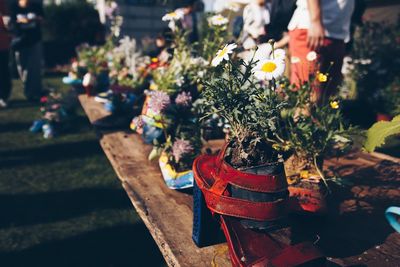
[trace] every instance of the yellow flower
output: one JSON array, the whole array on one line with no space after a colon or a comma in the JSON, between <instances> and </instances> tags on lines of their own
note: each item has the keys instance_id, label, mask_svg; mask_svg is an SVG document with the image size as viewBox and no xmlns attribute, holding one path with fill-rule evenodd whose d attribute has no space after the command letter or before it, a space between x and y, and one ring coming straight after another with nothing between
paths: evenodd
<instances>
[{"instance_id":1,"label":"yellow flower","mask_svg":"<svg viewBox=\"0 0 400 267\"><path fill-rule=\"evenodd\" d=\"M290 143L289 142L285 142L282 147L283 151L289 151L291 147Z\"/></svg>"},{"instance_id":2,"label":"yellow flower","mask_svg":"<svg viewBox=\"0 0 400 267\"><path fill-rule=\"evenodd\" d=\"M151 83L149 87L150 90L157 90L158 88L157 84L153 83Z\"/></svg>"},{"instance_id":3,"label":"yellow flower","mask_svg":"<svg viewBox=\"0 0 400 267\"><path fill-rule=\"evenodd\" d=\"M158 58L157 57L153 57L152 59L151 57L151 62L153 63L157 63L158 62Z\"/></svg>"},{"instance_id":4,"label":"yellow flower","mask_svg":"<svg viewBox=\"0 0 400 267\"><path fill-rule=\"evenodd\" d=\"M289 142L285 142L282 144L274 144L272 145L273 149L280 151L286 151L290 150L290 144Z\"/></svg>"},{"instance_id":5,"label":"yellow flower","mask_svg":"<svg viewBox=\"0 0 400 267\"><path fill-rule=\"evenodd\" d=\"M280 146L278 144L274 144L272 145L273 149L278 150L280 150Z\"/></svg>"},{"instance_id":6,"label":"yellow flower","mask_svg":"<svg viewBox=\"0 0 400 267\"><path fill-rule=\"evenodd\" d=\"M338 109L339 107L339 102L337 101L331 101L330 104L331 108L334 109Z\"/></svg>"},{"instance_id":7,"label":"yellow flower","mask_svg":"<svg viewBox=\"0 0 400 267\"><path fill-rule=\"evenodd\" d=\"M300 170L300 178L304 179L308 179L310 175L309 173L310 172L306 170L302 170L301 172Z\"/></svg>"},{"instance_id":8,"label":"yellow flower","mask_svg":"<svg viewBox=\"0 0 400 267\"><path fill-rule=\"evenodd\" d=\"M322 83L327 82L328 78L328 76L329 75L318 72L317 74L317 78L320 83Z\"/></svg>"}]
</instances>

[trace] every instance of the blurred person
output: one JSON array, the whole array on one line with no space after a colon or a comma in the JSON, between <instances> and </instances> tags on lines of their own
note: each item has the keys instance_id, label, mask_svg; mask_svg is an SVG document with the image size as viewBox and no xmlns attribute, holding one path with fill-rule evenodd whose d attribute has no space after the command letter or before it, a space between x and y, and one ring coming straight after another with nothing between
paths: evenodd
<instances>
[{"instance_id":1,"label":"blurred person","mask_svg":"<svg viewBox=\"0 0 400 267\"><path fill-rule=\"evenodd\" d=\"M0 1L0 108L7 108L7 101L10 95L12 83L11 82L11 75L9 66L9 62L10 48L11 38L8 32L8 26L10 18L9 16L7 7L5 1Z\"/></svg>"},{"instance_id":2,"label":"blurred person","mask_svg":"<svg viewBox=\"0 0 400 267\"><path fill-rule=\"evenodd\" d=\"M172 33L169 28L165 28L160 35L159 33L155 39L154 44L155 48L150 51L149 52L149 56L152 58L157 58L160 63L163 64L167 63L171 56L173 52L171 46L171 37Z\"/></svg>"},{"instance_id":3,"label":"blurred person","mask_svg":"<svg viewBox=\"0 0 400 267\"><path fill-rule=\"evenodd\" d=\"M329 96L335 94L342 79L341 69L345 52L345 42L350 41L350 23L354 7L354 0L297 0L297 7L288 26L289 32L289 50L292 58L291 71L291 82L298 85L308 80L310 71L315 72L317 65L320 72L328 74L330 80L323 90L315 92L315 101L321 102L327 100ZM312 51L317 52L317 57L312 56Z\"/></svg>"},{"instance_id":4,"label":"blurred person","mask_svg":"<svg viewBox=\"0 0 400 267\"><path fill-rule=\"evenodd\" d=\"M19 75L24 84L24 93L28 100L33 101L38 101L42 94L42 41L41 25L43 18L43 9L42 4L37 3L30 0L17 0L12 9L12 16L11 18L15 27L15 37L12 43L12 46L15 51L15 57Z\"/></svg>"},{"instance_id":5,"label":"blurred person","mask_svg":"<svg viewBox=\"0 0 400 267\"><path fill-rule=\"evenodd\" d=\"M266 27L270 22L270 15L268 10L266 6L266 0L251 0L250 4L246 5L243 11L243 23L242 42L244 49L248 50L256 47L259 42L261 37L266 35Z\"/></svg>"},{"instance_id":6,"label":"blurred person","mask_svg":"<svg viewBox=\"0 0 400 267\"><path fill-rule=\"evenodd\" d=\"M188 38L190 43L194 43L194 42L198 41L199 37L198 29L199 25L198 26L199 20L199 13L203 12L204 10L204 5L202 1L190 0L186 0L182 2L181 7L182 5L181 10L183 11L184 15L183 19L181 20L183 28L189 32Z\"/></svg>"},{"instance_id":7,"label":"blurred person","mask_svg":"<svg viewBox=\"0 0 400 267\"><path fill-rule=\"evenodd\" d=\"M287 46L289 42L288 25L291 19L293 14L296 7L296 0L271 0L270 17L270 23L267 28L267 40L274 39L276 42L274 46L276 48L282 48Z\"/></svg>"}]
</instances>

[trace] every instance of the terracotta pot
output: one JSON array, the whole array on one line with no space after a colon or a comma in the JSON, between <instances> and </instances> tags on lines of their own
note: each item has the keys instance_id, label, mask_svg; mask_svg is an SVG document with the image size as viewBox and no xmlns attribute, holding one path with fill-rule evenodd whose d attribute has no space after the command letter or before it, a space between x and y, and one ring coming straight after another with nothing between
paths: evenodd
<instances>
[{"instance_id":1,"label":"terracotta pot","mask_svg":"<svg viewBox=\"0 0 400 267\"><path fill-rule=\"evenodd\" d=\"M285 169L287 174L290 196L290 208L292 212L326 213L327 209L327 200L326 202L327 189L314 165L299 157L292 155L285 163ZM323 158L318 160L319 169L323 170Z\"/></svg>"}]
</instances>

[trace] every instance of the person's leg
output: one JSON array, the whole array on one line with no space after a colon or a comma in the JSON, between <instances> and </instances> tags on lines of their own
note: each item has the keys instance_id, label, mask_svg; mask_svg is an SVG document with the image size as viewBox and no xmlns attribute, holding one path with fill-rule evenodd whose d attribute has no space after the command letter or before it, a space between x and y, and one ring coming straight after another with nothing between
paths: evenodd
<instances>
[{"instance_id":1,"label":"person's leg","mask_svg":"<svg viewBox=\"0 0 400 267\"><path fill-rule=\"evenodd\" d=\"M345 54L345 44L343 40L332 39L330 38L325 38L324 43L319 52L320 70L321 73L328 74L329 80L324 86L320 86L322 91L319 95L320 102L324 103L329 100L330 96L337 94L338 90L343 78L341 71L343 63L343 59Z\"/></svg>"},{"instance_id":2,"label":"person's leg","mask_svg":"<svg viewBox=\"0 0 400 267\"><path fill-rule=\"evenodd\" d=\"M4 50L0 51L0 99L7 101L10 95L11 91L11 74L9 66L9 51L7 50Z\"/></svg>"},{"instance_id":3,"label":"person's leg","mask_svg":"<svg viewBox=\"0 0 400 267\"><path fill-rule=\"evenodd\" d=\"M26 89L27 71L27 67L28 57L29 53L28 48L25 48L15 51L15 61L17 68L19 76L24 85L24 90L26 96Z\"/></svg>"},{"instance_id":4,"label":"person's leg","mask_svg":"<svg viewBox=\"0 0 400 267\"><path fill-rule=\"evenodd\" d=\"M309 80L309 75L315 63L307 60L307 56L310 51L307 45L307 29L296 29L289 32L289 50L291 58L291 71L290 80L292 84L296 84L297 86L304 82Z\"/></svg>"},{"instance_id":5,"label":"person's leg","mask_svg":"<svg viewBox=\"0 0 400 267\"><path fill-rule=\"evenodd\" d=\"M41 42L29 47L27 58L28 57L26 68L25 94L27 98L33 100L37 100L40 98L42 90L42 47Z\"/></svg>"}]
</instances>

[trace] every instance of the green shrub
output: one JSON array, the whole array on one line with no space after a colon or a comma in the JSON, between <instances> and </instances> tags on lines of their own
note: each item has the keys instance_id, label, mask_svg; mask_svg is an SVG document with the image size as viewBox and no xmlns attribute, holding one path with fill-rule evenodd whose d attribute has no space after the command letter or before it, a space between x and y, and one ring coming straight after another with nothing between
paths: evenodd
<instances>
[{"instance_id":1,"label":"green shrub","mask_svg":"<svg viewBox=\"0 0 400 267\"><path fill-rule=\"evenodd\" d=\"M46 42L69 43L78 44L86 42L89 43L98 43L103 41L104 37L104 26L100 23L98 14L92 5L83 0L74 0L76 1L69 2L59 5L49 5L45 7L45 20L43 30L44 40Z\"/></svg>"}]
</instances>

